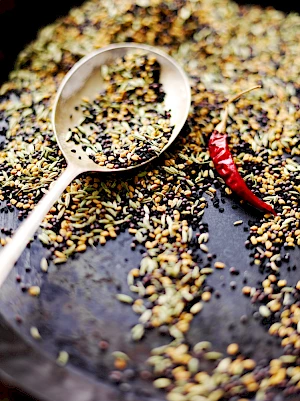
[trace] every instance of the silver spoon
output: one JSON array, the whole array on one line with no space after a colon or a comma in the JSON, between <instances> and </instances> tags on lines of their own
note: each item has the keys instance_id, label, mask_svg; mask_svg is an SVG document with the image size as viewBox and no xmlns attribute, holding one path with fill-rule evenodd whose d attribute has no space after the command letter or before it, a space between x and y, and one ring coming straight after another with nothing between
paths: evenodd
<instances>
[{"instance_id":1,"label":"silver spoon","mask_svg":"<svg viewBox=\"0 0 300 401\"><path fill-rule=\"evenodd\" d=\"M153 55L160 65L161 69L160 81L166 94L165 99L166 110L170 110L171 116L171 123L174 127L169 141L161 152L165 151L179 134L187 118L191 102L191 95L189 82L182 68L169 56L162 51L150 46L131 43L123 43L106 46L84 57L74 65L64 78L58 90L53 108L52 123L57 142L67 162L67 167L57 180L51 184L50 189L38 203L27 218L19 227L11 239L0 253L0 286L2 285L18 259L38 228L46 214L72 180L80 174L89 171L105 173L115 173L136 168L153 160L156 156L137 165L124 168L110 169L104 166L100 166L90 159L82 148L81 144L76 145L66 140L66 134L68 130L76 125L83 115L74 109L80 102L83 97L94 98L99 92L105 88L100 72L101 66L123 56L128 52L142 50L148 54Z\"/></svg>"}]
</instances>

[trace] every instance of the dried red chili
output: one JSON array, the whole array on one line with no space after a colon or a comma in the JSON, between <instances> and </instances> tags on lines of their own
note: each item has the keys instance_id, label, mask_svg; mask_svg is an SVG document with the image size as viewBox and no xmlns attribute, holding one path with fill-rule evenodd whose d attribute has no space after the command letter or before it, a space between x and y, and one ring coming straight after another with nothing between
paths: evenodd
<instances>
[{"instance_id":1,"label":"dried red chili","mask_svg":"<svg viewBox=\"0 0 300 401\"><path fill-rule=\"evenodd\" d=\"M276 215L275 209L271 206L260 199L250 190L239 173L235 164L227 142L226 123L228 116L228 105L238 99L243 94L260 87L259 85L242 92L230 99L227 103L224 116L213 132L210 137L208 146L211 158L218 173L224 180L227 186L242 199L246 201L257 209Z\"/></svg>"}]
</instances>

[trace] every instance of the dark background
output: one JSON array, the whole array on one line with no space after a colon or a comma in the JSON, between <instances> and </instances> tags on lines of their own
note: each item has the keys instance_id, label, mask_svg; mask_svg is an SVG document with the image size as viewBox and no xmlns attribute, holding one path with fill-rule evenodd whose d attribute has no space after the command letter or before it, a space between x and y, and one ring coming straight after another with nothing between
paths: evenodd
<instances>
[{"instance_id":1,"label":"dark background","mask_svg":"<svg viewBox=\"0 0 300 401\"><path fill-rule=\"evenodd\" d=\"M58 17L66 14L71 7L82 4L84 0L54 0L50 1L26 0L0 0L0 82L6 79L8 73L12 68L17 55L22 49L27 42L34 39L38 28L52 22ZM253 3L254 4L259 4L265 7L272 6L284 11L300 11L300 2L296 0L275 1L269 0L238 0L237 2L241 4Z\"/></svg>"},{"instance_id":2,"label":"dark background","mask_svg":"<svg viewBox=\"0 0 300 401\"><path fill-rule=\"evenodd\" d=\"M0 84L6 80L9 72L13 67L17 55L27 43L35 38L37 30L41 27L50 23L59 17L67 13L71 7L82 4L84 0L53 0L49 2L41 2L37 0L0 0ZM33 401L33 399L13 388L4 384L3 379L0 378L0 401ZM276 8L287 12L292 11L300 12L300 2L290 1L292 0L281 2L277 1L273 2L269 0L263 0L261 1L252 1L253 4L259 4L265 7L272 6ZM250 2L243 0L239 0L239 4L246 4Z\"/></svg>"}]
</instances>

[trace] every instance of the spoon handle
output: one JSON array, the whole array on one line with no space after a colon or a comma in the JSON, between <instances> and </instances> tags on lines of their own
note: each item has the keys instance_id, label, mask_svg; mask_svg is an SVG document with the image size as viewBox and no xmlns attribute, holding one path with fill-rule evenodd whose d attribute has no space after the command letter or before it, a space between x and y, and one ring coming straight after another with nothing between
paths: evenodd
<instances>
[{"instance_id":1,"label":"spoon handle","mask_svg":"<svg viewBox=\"0 0 300 401\"><path fill-rule=\"evenodd\" d=\"M68 185L81 171L76 167L72 165L68 165L66 169L52 185L50 189L34 208L27 218L21 224L10 240L0 252L0 288L28 243L30 241L47 213Z\"/></svg>"}]
</instances>

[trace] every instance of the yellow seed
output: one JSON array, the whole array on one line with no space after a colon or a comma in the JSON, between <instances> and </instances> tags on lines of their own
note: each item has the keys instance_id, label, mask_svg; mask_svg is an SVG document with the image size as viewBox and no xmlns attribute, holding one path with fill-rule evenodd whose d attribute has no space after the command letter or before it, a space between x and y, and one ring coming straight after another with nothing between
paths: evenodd
<instances>
[{"instance_id":1,"label":"yellow seed","mask_svg":"<svg viewBox=\"0 0 300 401\"><path fill-rule=\"evenodd\" d=\"M225 268L225 264L222 262L217 262L219 261L215 262L214 266L216 267L214 268L221 269Z\"/></svg>"},{"instance_id":2,"label":"yellow seed","mask_svg":"<svg viewBox=\"0 0 300 401\"><path fill-rule=\"evenodd\" d=\"M248 383L247 388L249 392L254 392L258 390L259 386L259 384L255 382L249 384Z\"/></svg>"},{"instance_id":3,"label":"yellow seed","mask_svg":"<svg viewBox=\"0 0 300 401\"><path fill-rule=\"evenodd\" d=\"M195 304L191 307L190 311L192 314L196 314L200 312L202 310L203 306L201 302L199 302Z\"/></svg>"},{"instance_id":4,"label":"yellow seed","mask_svg":"<svg viewBox=\"0 0 300 401\"><path fill-rule=\"evenodd\" d=\"M40 293L40 287L38 286L32 286L28 289L28 293L32 296L38 296Z\"/></svg>"},{"instance_id":5,"label":"yellow seed","mask_svg":"<svg viewBox=\"0 0 300 401\"><path fill-rule=\"evenodd\" d=\"M59 258L66 258L65 254L62 252L57 250L54 252L55 256L57 256Z\"/></svg>"},{"instance_id":6,"label":"yellow seed","mask_svg":"<svg viewBox=\"0 0 300 401\"><path fill-rule=\"evenodd\" d=\"M104 245L106 243L106 239L105 236L101 235L100 234L99 241L101 245Z\"/></svg>"},{"instance_id":7,"label":"yellow seed","mask_svg":"<svg viewBox=\"0 0 300 401\"><path fill-rule=\"evenodd\" d=\"M268 240L265 242L265 246L268 251L272 246L272 242Z\"/></svg>"},{"instance_id":8,"label":"yellow seed","mask_svg":"<svg viewBox=\"0 0 300 401\"><path fill-rule=\"evenodd\" d=\"M176 326L182 333L186 333L189 329L190 326L188 322L183 320L180 320L176 325Z\"/></svg>"},{"instance_id":9,"label":"yellow seed","mask_svg":"<svg viewBox=\"0 0 300 401\"><path fill-rule=\"evenodd\" d=\"M236 355L238 353L239 349L239 347L237 343L230 343L232 344L228 345L227 349L227 353L230 355Z\"/></svg>"},{"instance_id":10,"label":"yellow seed","mask_svg":"<svg viewBox=\"0 0 300 401\"><path fill-rule=\"evenodd\" d=\"M81 245L77 246L76 251L78 252L82 252L86 250L87 248L86 244L79 244Z\"/></svg>"},{"instance_id":11,"label":"yellow seed","mask_svg":"<svg viewBox=\"0 0 300 401\"><path fill-rule=\"evenodd\" d=\"M257 237L251 236L250 240L253 245L257 245L257 241L258 242L256 238Z\"/></svg>"},{"instance_id":12,"label":"yellow seed","mask_svg":"<svg viewBox=\"0 0 300 401\"><path fill-rule=\"evenodd\" d=\"M272 386L280 384L285 378L286 376L286 369L284 368L279 368L276 373L270 377L269 381L269 385L273 385Z\"/></svg>"},{"instance_id":13,"label":"yellow seed","mask_svg":"<svg viewBox=\"0 0 300 401\"><path fill-rule=\"evenodd\" d=\"M126 359L122 358L116 358L114 362L114 365L116 369L120 370L124 370L126 368L127 364L127 363Z\"/></svg>"},{"instance_id":14,"label":"yellow seed","mask_svg":"<svg viewBox=\"0 0 300 401\"><path fill-rule=\"evenodd\" d=\"M242 293L245 295L250 295L251 291L251 287L249 286L244 286L242 290Z\"/></svg>"},{"instance_id":15,"label":"yellow seed","mask_svg":"<svg viewBox=\"0 0 300 401\"><path fill-rule=\"evenodd\" d=\"M256 364L254 360L252 359L247 359L243 361L243 365L245 369L252 370L255 368Z\"/></svg>"},{"instance_id":16,"label":"yellow seed","mask_svg":"<svg viewBox=\"0 0 300 401\"><path fill-rule=\"evenodd\" d=\"M206 302L210 300L211 298L211 293L207 291L205 292L203 292L202 297L201 295L202 300Z\"/></svg>"}]
</instances>

